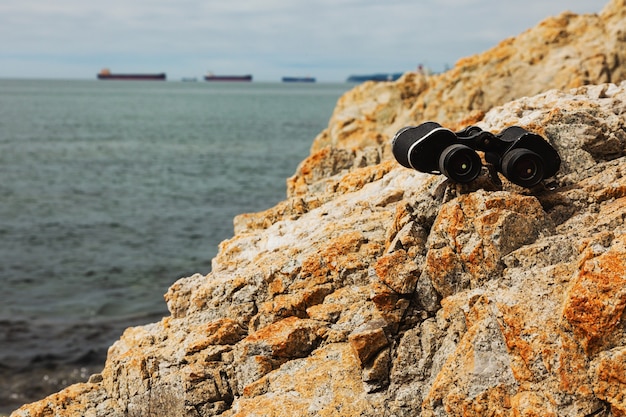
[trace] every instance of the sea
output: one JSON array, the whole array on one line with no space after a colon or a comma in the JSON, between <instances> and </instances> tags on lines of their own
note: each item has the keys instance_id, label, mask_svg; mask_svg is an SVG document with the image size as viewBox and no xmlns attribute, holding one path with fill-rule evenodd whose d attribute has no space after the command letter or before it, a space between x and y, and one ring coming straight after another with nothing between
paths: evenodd
<instances>
[{"instance_id":1,"label":"sea","mask_svg":"<svg viewBox=\"0 0 626 417\"><path fill-rule=\"evenodd\" d=\"M312 141L326 126L339 97L355 85L344 83L222 83L167 81L27 80L0 80L0 336L0 414L62 388L66 384L84 380L103 367L107 349L127 327L154 322L169 314L163 296L175 280L197 273L208 274L220 242L233 236L233 216L268 209L286 197L286 180L309 153Z\"/></svg>"}]
</instances>

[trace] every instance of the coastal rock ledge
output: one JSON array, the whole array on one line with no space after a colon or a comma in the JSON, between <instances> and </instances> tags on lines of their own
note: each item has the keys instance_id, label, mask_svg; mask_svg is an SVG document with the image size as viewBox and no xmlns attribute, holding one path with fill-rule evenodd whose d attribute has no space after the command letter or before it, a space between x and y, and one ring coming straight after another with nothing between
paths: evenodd
<instances>
[{"instance_id":1,"label":"coastal rock ledge","mask_svg":"<svg viewBox=\"0 0 626 417\"><path fill-rule=\"evenodd\" d=\"M44 399L16 410L12 417L79 416L90 417L205 416L384 416L388 417L441 416L626 416L626 85L624 73L626 35L625 0L614 0L598 15L576 16L565 12L479 56L462 60L453 70L433 77L409 73L396 82L360 85L341 99L327 129L317 137L311 154L288 181L288 199L265 212L237 216L234 237L221 244L210 274L179 279L164 295L171 315L154 324L129 328L111 348L103 371ZM471 122L494 133L514 123L543 135L559 152L564 162L556 177L531 190L518 187L485 168L476 181L460 186L436 176L405 169L390 158L389 139L399 127L418 124L429 118L452 128ZM548 75L555 56L565 50L572 74L584 67L587 79L544 76L544 83L518 85L505 68L525 53L527 70ZM454 88L466 92L489 71L499 71L498 84L507 85L506 95L490 96L487 92L470 103L452 93L438 104L431 99ZM518 44L532 39L542 47L521 49ZM548 30L554 34L550 46L537 33ZM594 46L587 49L576 43L588 36ZM472 77L460 71L469 64ZM595 53L594 68L586 54Z\"/></svg>"}]
</instances>

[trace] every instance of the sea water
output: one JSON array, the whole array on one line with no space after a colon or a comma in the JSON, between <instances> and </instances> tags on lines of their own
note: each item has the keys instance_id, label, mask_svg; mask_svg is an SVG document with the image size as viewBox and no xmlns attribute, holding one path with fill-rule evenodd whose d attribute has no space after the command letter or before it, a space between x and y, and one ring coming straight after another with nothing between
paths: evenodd
<instances>
[{"instance_id":1,"label":"sea water","mask_svg":"<svg viewBox=\"0 0 626 417\"><path fill-rule=\"evenodd\" d=\"M338 98L350 88L351 84L307 84L114 81L0 80L0 307L0 371L21 373L41 366L52 370L65 364L103 363L107 348L127 326L157 321L168 313L162 296L176 279L196 273L208 274L219 242L232 236L232 219L236 214L265 210L285 198L285 181L308 154L313 138L326 127Z\"/></svg>"}]
</instances>

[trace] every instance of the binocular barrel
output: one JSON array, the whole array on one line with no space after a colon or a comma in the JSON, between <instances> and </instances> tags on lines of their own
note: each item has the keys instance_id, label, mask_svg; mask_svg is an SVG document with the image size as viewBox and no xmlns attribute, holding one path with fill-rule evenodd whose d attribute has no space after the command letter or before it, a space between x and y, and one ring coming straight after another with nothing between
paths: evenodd
<instances>
[{"instance_id":1,"label":"binocular barrel","mask_svg":"<svg viewBox=\"0 0 626 417\"><path fill-rule=\"evenodd\" d=\"M442 174L456 182L463 183L471 182L480 174L482 163L477 151L484 152L485 160L492 165L510 181L523 187L531 187L556 174L560 166L560 158L556 150L540 136L517 126L512 126L495 135L472 125L456 133L434 122L426 122L418 126L403 128L397 132L392 141L392 151L396 159L401 165L425 173Z\"/></svg>"}]
</instances>

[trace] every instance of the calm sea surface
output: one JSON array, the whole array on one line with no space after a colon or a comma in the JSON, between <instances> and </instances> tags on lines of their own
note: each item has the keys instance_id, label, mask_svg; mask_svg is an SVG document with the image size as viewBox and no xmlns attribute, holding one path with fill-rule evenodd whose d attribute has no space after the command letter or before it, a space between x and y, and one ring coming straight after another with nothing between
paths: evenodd
<instances>
[{"instance_id":1,"label":"calm sea surface","mask_svg":"<svg viewBox=\"0 0 626 417\"><path fill-rule=\"evenodd\" d=\"M314 137L326 126L339 96L353 86L346 84L215 83L0 80L0 305L0 369L19 370L103 361L107 348L127 326L158 320L167 313L163 295L174 280L197 272L207 274L219 242L232 236L232 219L236 214L265 210L285 198L285 179L294 173L299 162L307 156Z\"/></svg>"}]
</instances>

